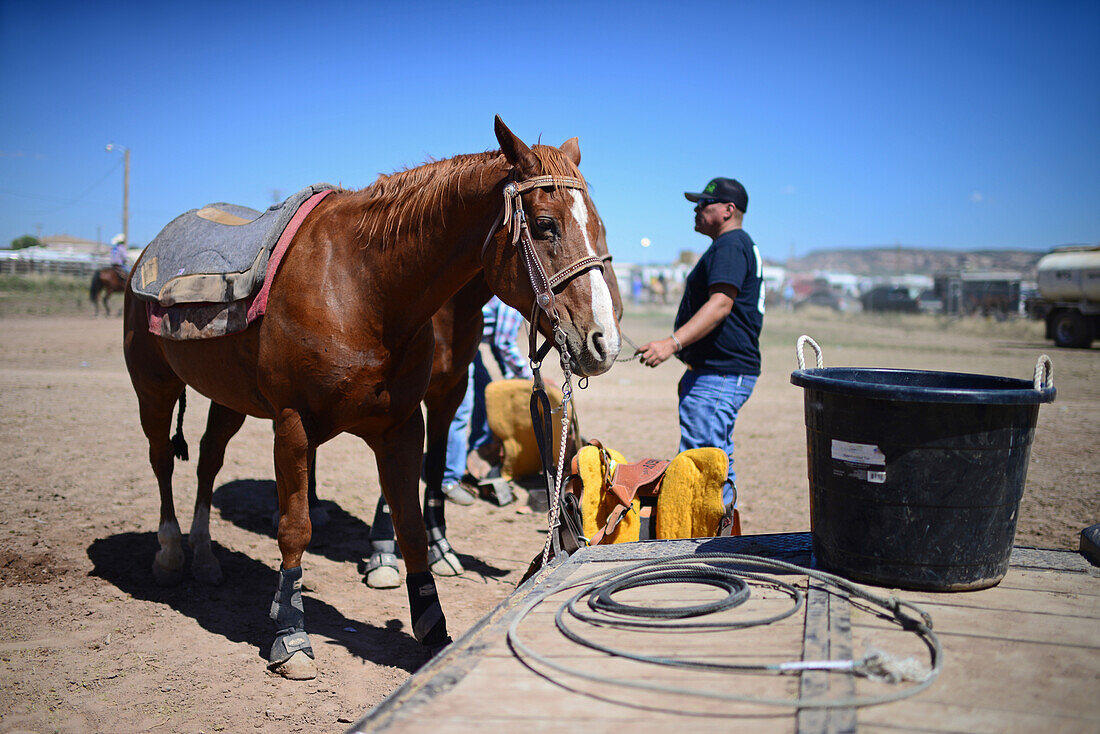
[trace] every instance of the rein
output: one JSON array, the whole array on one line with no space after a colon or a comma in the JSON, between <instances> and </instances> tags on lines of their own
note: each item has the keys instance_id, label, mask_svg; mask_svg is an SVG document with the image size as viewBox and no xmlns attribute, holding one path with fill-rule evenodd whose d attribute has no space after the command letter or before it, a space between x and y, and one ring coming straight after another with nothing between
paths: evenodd
<instances>
[{"instance_id":1,"label":"rein","mask_svg":"<svg viewBox=\"0 0 1100 734\"><path fill-rule=\"evenodd\" d=\"M557 529L560 525L559 506L569 423L569 404L572 397L571 374L571 358L557 312L554 296L577 276L594 268L604 271L604 258L593 255L582 257L549 276L532 244L529 227L523 205L522 194L536 188L566 188L583 190L587 187L580 178L543 175L517 182L511 180L504 186L502 208L484 243L481 254L483 262L489 244L502 225L508 226L511 244L517 247L526 267L535 298L530 319L529 354L533 376L533 387L530 407L533 425L542 461L549 499L548 536L542 555L543 566L563 551ZM561 414L561 441L556 471L551 458L552 444L549 438L552 432L551 409L540 370L543 359L555 343L558 348L563 376ZM548 339L540 348L537 343L539 319L544 316L548 319L553 335L553 343Z\"/></svg>"}]
</instances>

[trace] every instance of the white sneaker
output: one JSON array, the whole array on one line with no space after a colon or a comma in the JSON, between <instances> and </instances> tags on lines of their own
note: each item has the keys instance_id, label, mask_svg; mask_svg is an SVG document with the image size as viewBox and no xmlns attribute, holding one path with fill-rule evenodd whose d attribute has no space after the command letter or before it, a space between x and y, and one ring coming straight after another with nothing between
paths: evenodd
<instances>
[{"instance_id":1,"label":"white sneaker","mask_svg":"<svg viewBox=\"0 0 1100 734\"><path fill-rule=\"evenodd\" d=\"M449 483L442 486L442 491L447 499L459 505L472 505L477 497L462 483Z\"/></svg>"}]
</instances>

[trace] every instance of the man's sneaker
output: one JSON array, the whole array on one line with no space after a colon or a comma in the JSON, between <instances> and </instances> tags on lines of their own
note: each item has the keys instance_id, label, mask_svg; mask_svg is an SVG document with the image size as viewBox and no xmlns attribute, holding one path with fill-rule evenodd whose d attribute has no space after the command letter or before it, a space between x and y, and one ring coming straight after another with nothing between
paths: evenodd
<instances>
[{"instance_id":1,"label":"man's sneaker","mask_svg":"<svg viewBox=\"0 0 1100 734\"><path fill-rule=\"evenodd\" d=\"M462 483L450 483L443 485L442 490L447 499L459 505L472 505L477 497Z\"/></svg>"}]
</instances>

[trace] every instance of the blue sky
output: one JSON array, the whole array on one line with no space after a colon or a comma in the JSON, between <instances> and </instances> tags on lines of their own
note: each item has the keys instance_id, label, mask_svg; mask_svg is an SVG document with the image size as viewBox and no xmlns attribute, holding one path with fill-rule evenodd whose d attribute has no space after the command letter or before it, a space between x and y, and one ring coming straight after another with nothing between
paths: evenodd
<instances>
[{"instance_id":1,"label":"blue sky","mask_svg":"<svg viewBox=\"0 0 1100 734\"><path fill-rule=\"evenodd\" d=\"M122 154L103 150L108 142L131 148L130 225L132 243L145 244L175 215L210 202L225 201L260 208L320 180L358 188L382 174L436 158L496 148L492 119L498 113L522 139L556 144L579 135L585 172L618 261L668 261L682 249L702 250L709 241L692 231L692 211L682 192L699 191L712 176L738 177L751 195L745 227L772 261L822 248L877 246L1044 249L1066 243L1100 243L1100 2L445 3L441 2L65 2L0 2L0 243L37 232L107 240L121 230Z\"/></svg>"}]
</instances>

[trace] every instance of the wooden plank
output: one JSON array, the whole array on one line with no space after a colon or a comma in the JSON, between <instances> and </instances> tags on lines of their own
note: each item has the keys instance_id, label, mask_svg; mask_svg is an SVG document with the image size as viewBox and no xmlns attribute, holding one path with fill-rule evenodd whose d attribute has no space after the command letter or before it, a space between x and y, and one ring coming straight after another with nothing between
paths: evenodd
<instances>
[{"instance_id":1,"label":"wooden plank","mask_svg":"<svg viewBox=\"0 0 1100 734\"><path fill-rule=\"evenodd\" d=\"M822 582L811 581L807 593L802 656L803 662L851 659L852 648L848 598L846 593L830 591ZM797 734L850 734L856 731L855 711L851 707L822 709L818 708L801 708L797 714ZM803 699L849 698L856 693L851 675L831 673L823 670L807 670L801 674L799 697Z\"/></svg>"},{"instance_id":2,"label":"wooden plank","mask_svg":"<svg viewBox=\"0 0 1100 734\"><path fill-rule=\"evenodd\" d=\"M855 732L857 725L865 732L959 732L1100 731L1100 589L1094 569L1068 553L1015 548L1011 570L999 586L984 591L949 594L899 591L894 593L929 610L946 651L942 677L920 695L887 705L823 712L795 711L599 683L516 657L504 638L510 622L532 598L545 598L519 626L524 641L556 663L645 684L657 682L699 691L791 698L818 694L871 696L898 690L898 686L844 675L815 673L798 676L749 675L663 668L616 657L574 644L554 627L554 613L576 590L575 585L596 571L624 568L638 560L714 551L757 554L809 565L809 533L772 536L647 542L586 549L522 588L358 723L352 731L438 732L485 731L560 732L563 727L597 731L736 730L740 732ZM722 632L644 632L603 628L572 621L592 640L659 655L728 663L848 658L862 655L870 643L896 656L928 661L928 648L915 634L901 630L858 602L853 607L832 592L810 588L805 611L769 626ZM627 590L615 595L617 601L652 606L693 604L720 598L724 592L690 583ZM770 587L753 588L752 607L721 613L730 619L780 610L789 603L785 594ZM785 580L806 587L806 576L784 573Z\"/></svg>"}]
</instances>

